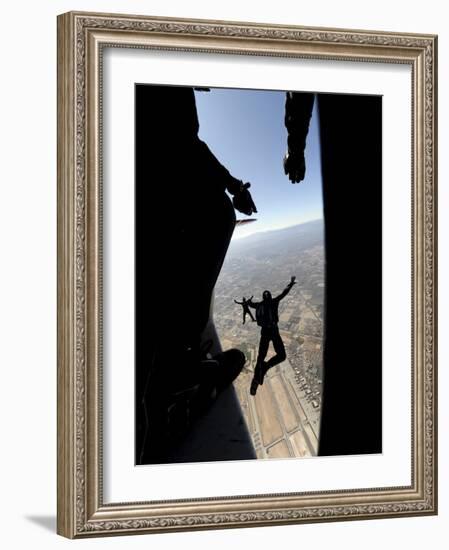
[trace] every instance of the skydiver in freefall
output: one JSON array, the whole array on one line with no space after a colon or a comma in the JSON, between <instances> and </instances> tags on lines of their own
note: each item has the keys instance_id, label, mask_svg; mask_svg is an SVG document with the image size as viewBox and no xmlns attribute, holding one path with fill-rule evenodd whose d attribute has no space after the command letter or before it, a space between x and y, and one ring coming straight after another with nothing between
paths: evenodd
<instances>
[{"instance_id":1,"label":"skydiver in freefall","mask_svg":"<svg viewBox=\"0 0 449 550\"><path fill-rule=\"evenodd\" d=\"M270 368L282 362L286 359L286 354L284 344L278 328L278 309L279 303L290 291L296 282L293 275L290 282L280 295L273 298L270 291L266 290L263 293L263 300L260 302L254 302L250 299L247 304L256 310L256 317L257 323L261 328L261 335L256 365L253 378L251 384L250 392L253 396L256 394L258 385L262 385L265 375ZM276 355L267 361L265 361L270 342L272 342Z\"/></svg>"},{"instance_id":2,"label":"skydiver in freefall","mask_svg":"<svg viewBox=\"0 0 449 550\"><path fill-rule=\"evenodd\" d=\"M248 301L245 297L242 298L242 302L240 302L236 300L234 300L235 303L242 306L243 310L243 323L241 324L245 324L246 319L246 315L248 314L253 322L256 322L249 308L249 303L252 299L253 297L252 295Z\"/></svg>"}]
</instances>

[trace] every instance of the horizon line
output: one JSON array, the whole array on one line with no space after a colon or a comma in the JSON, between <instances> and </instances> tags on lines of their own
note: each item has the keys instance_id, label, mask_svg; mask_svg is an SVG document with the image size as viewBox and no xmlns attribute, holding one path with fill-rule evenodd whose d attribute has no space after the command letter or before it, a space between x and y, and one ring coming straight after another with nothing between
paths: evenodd
<instances>
[{"instance_id":1,"label":"horizon line","mask_svg":"<svg viewBox=\"0 0 449 550\"><path fill-rule=\"evenodd\" d=\"M236 237L233 234L232 240L242 240L248 238L257 234L260 234L272 232L281 231L285 229L318 221L324 221L324 217L323 216L305 221L304 221L270 229L264 229L257 231L251 233L240 237Z\"/></svg>"}]
</instances>

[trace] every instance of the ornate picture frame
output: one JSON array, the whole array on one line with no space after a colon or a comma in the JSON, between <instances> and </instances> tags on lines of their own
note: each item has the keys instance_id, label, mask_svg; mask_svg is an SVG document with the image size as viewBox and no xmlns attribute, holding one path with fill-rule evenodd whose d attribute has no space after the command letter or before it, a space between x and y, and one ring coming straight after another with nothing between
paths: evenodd
<instances>
[{"instance_id":1,"label":"ornate picture frame","mask_svg":"<svg viewBox=\"0 0 449 550\"><path fill-rule=\"evenodd\" d=\"M428 515L437 514L437 204L437 36L429 35L331 29L94 13L72 12L58 16L58 473L58 533L69 538L171 531L276 525L294 523ZM154 498L150 486L146 500L105 501L103 426L104 419L103 292L103 160L102 150L103 54L106 48L228 55L233 54L246 58L324 60L333 63L402 65L410 68L411 106L410 182L411 192L410 265L411 287L411 354L404 358L411 373L410 398L410 483L405 485L345 488L281 492L264 491L259 494L239 494L184 498Z\"/></svg>"}]
</instances>

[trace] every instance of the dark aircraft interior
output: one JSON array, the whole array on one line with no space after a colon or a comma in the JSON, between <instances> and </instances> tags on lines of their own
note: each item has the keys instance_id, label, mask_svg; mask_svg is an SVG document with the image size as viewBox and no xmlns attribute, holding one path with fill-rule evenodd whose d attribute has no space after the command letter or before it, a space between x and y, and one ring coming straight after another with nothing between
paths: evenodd
<instances>
[{"instance_id":1,"label":"dark aircraft interior","mask_svg":"<svg viewBox=\"0 0 449 550\"><path fill-rule=\"evenodd\" d=\"M252 459L256 457L232 383L244 367L246 359L239 350L223 350L215 329L213 291L236 224L243 223L241 211L257 219L237 174L230 174L198 136L199 123L193 88L139 84L135 88L135 317L135 465L181 462ZM300 94L286 107L298 116L317 102L320 130L325 241L325 291L324 376L318 456L382 453L382 97L318 93ZM292 185L286 176L285 185Z\"/></svg>"}]
</instances>

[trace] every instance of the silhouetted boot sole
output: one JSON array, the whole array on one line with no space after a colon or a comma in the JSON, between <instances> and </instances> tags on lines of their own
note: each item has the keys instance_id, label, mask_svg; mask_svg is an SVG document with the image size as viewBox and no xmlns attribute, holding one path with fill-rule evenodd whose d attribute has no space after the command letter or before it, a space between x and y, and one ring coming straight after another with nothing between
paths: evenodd
<instances>
[{"instance_id":1,"label":"silhouetted boot sole","mask_svg":"<svg viewBox=\"0 0 449 550\"><path fill-rule=\"evenodd\" d=\"M224 352L222 352L214 356L213 359L219 363L216 381L216 385L217 393L219 393L231 384L239 375L243 369L246 361L245 355L239 349L231 349Z\"/></svg>"}]
</instances>

